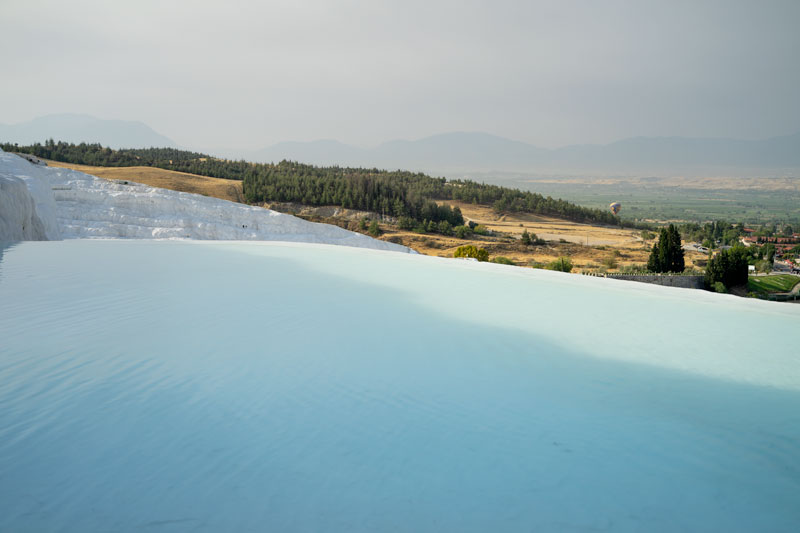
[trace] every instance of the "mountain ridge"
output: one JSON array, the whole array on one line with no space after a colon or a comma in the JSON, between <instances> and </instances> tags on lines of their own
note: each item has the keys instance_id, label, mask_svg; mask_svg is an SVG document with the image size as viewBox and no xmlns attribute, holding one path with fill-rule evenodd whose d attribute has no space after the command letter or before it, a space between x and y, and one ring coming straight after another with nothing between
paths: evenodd
<instances>
[{"instance_id":1,"label":"mountain ridge","mask_svg":"<svg viewBox=\"0 0 800 533\"><path fill-rule=\"evenodd\" d=\"M114 148L179 147L173 140L157 132L143 122L111 119L100 119L87 114L71 113L61 113L42 116L28 121L14 124L0 124L0 141L22 144L42 143L50 138L67 142L80 143L97 143Z\"/></svg>"},{"instance_id":2,"label":"mountain ridge","mask_svg":"<svg viewBox=\"0 0 800 533\"><path fill-rule=\"evenodd\" d=\"M260 150L241 152L236 156L263 162L291 159L317 165L331 165L410 169L448 174L473 171L581 171L644 172L699 170L710 167L723 167L757 169L800 168L800 133L759 140L747 140L728 138L704 138L669 136L651 137L640 136L623 139L606 144L576 144L553 149L542 148L526 143L482 132L449 132L412 140L391 140L370 148L361 148L332 140L303 142L299 141L277 143Z\"/></svg>"},{"instance_id":3,"label":"mountain ridge","mask_svg":"<svg viewBox=\"0 0 800 533\"><path fill-rule=\"evenodd\" d=\"M455 131L435 134L413 140L393 139L371 147L358 147L333 139L306 141L282 141L258 150L212 149L204 147L203 151L224 157L261 162L276 162L286 159L321 166L345 166L411 170L453 177L472 176L482 173L525 173L603 175L729 175L800 174L800 132L756 140L719 137L640 136L621 139L607 144L576 144L550 149L481 131ZM158 133L143 122L99 119L85 114L63 113L40 117L14 125L0 124L0 141L23 144L41 143L49 138L77 143L98 143L114 148L179 147L173 140Z\"/></svg>"}]
</instances>

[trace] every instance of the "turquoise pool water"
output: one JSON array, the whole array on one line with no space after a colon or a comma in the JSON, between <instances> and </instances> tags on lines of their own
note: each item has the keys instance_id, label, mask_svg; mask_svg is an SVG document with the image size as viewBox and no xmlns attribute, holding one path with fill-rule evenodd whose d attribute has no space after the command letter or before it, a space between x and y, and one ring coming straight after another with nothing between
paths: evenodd
<instances>
[{"instance_id":1,"label":"turquoise pool water","mask_svg":"<svg viewBox=\"0 0 800 533\"><path fill-rule=\"evenodd\" d=\"M286 244L77 240L0 246L0 531L796 531L800 522L800 306L753 301L706 293L508 267L338 247Z\"/></svg>"}]
</instances>

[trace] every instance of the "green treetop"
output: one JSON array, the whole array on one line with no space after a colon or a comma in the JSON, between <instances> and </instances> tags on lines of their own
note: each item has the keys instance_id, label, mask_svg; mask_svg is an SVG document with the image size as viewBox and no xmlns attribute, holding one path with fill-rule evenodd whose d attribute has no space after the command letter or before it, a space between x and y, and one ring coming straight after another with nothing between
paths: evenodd
<instances>
[{"instance_id":1,"label":"green treetop","mask_svg":"<svg viewBox=\"0 0 800 533\"><path fill-rule=\"evenodd\" d=\"M684 253L681 243L681 237L676 227L672 223L666 228L662 228L660 232L658 242L654 244L647 264L648 270L659 273L666 272L683 272L685 268Z\"/></svg>"}]
</instances>

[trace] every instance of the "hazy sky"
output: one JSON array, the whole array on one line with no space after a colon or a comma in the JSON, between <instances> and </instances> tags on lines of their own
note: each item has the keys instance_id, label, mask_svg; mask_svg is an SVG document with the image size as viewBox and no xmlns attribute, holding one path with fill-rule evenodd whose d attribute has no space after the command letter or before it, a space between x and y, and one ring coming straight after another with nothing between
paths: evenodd
<instances>
[{"instance_id":1,"label":"hazy sky","mask_svg":"<svg viewBox=\"0 0 800 533\"><path fill-rule=\"evenodd\" d=\"M0 73L0 123L16 123L49 113L78 112L105 118L140 120L184 146L258 148L279 141L330 138L365 146L396 138L414 139L447 131L484 131L548 147L577 143L601 143L638 135L721 136L759 138L798 132L800 121L800 1L549 1L284 1L71 1L0 0L0 44L4 53Z\"/></svg>"}]
</instances>

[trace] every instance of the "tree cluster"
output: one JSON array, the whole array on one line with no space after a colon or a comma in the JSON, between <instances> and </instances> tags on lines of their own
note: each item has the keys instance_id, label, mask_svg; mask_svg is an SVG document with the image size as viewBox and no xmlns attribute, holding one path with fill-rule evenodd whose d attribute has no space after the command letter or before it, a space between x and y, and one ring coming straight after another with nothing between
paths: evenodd
<instances>
[{"instance_id":1,"label":"tree cluster","mask_svg":"<svg viewBox=\"0 0 800 533\"><path fill-rule=\"evenodd\" d=\"M698 242L709 248L716 248L718 242L724 245L734 245L744 233L743 228L743 224L733 224L723 220L718 220L703 224L693 223L684 224L681 228L681 233L687 241L691 241Z\"/></svg>"},{"instance_id":2,"label":"tree cluster","mask_svg":"<svg viewBox=\"0 0 800 533\"><path fill-rule=\"evenodd\" d=\"M23 146L7 143L0 144L2 151L26 153L45 159L68 163L112 167L143 166L154 166L162 168L210 157L200 153L170 148L124 149L115 150L96 144L89 144L85 143L75 144L49 139L43 144L36 143L30 146Z\"/></svg>"},{"instance_id":3,"label":"tree cluster","mask_svg":"<svg viewBox=\"0 0 800 533\"><path fill-rule=\"evenodd\" d=\"M524 228L521 238L521 243L526 246L535 245L540 245L545 243L544 239L539 238L535 233L530 233Z\"/></svg>"},{"instance_id":4,"label":"tree cluster","mask_svg":"<svg viewBox=\"0 0 800 533\"><path fill-rule=\"evenodd\" d=\"M680 234L674 225L670 224L667 228L662 228L660 232L659 239L653 246L648 260L647 267L649 271L658 273L673 272L683 272L685 268L684 253L682 247Z\"/></svg>"},{"instance_id":5,"label":"tree cluster","mask_svg":"<svg viewBox=\"0 0 800 533\"><path fill-rule=\"evenodd\" d=\"M748 251L743 245L737 245L728 250L722 250L709 260L706 270L704 280L707 288L710 290L716 289L719 282L727 289L733 287L747 284L748 278Z\"/></svg>"}]
</instances>

